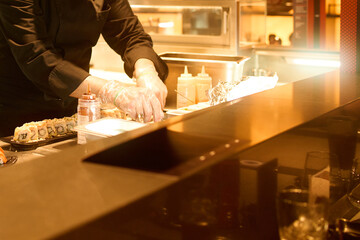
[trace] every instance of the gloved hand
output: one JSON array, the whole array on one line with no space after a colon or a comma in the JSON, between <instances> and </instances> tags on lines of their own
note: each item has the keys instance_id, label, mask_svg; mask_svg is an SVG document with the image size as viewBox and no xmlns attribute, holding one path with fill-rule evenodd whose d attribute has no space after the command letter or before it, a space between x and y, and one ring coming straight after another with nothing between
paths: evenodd
<instances>
[{"instance_id":1,"label":"gloved hand","mask_svg":"<svg viewBox=\"0 0 360 240\"><path fill-rule=\"evenodd\" d=\"M138 87L133 86L125 87L117 81L110 81L103 86L100 90L98 95L103 103L113 103L117 107L129 115L134 120L142 122L142 121L147 122L151 121L152 119L156 122L160 121L164 116L161 106L161 104L158 99L153 92L149 89Z\"/></svg>"},{"instance_id":2,"label":"gloved hand","mask_svg":"<svg viewBox=\"0 0 360 240\"><path fill-rule=\"evenodd\" d=\"M147 59L138 59L136 63L135 64L135 68L134 73L133 75L136 80L136 82L137 86L145 88L152 90L160 102L161 104L161 108L163 109L165 105L168 92L168 91L165 85L161 79L160 79L152 61Z\"/></svg>"}]
</instances>

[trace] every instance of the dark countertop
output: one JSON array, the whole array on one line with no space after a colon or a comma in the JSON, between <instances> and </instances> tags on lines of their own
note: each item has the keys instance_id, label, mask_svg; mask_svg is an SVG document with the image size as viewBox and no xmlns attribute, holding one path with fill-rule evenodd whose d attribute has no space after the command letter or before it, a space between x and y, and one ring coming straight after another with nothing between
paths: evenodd
<instances>
[{"instance_id":1,"label":"dark countertop","mask_svg":"<svg viewBox=\"0 0 360 240\"><path fill-rule=\"evenodd\" d=\"M360 95L359 74L341 74L336 71L319 76L277 87L273 89L192 113L176 117L110 138L94 141L82 146L74 144L58 152L29 161L20 162L11 166L1 169L0 180L0 202L2 209L0 216L1 222L0 235L1 239L38 239L51 238L118 211L133 203L195 174L256 145L358 99Z\"/></svg>"}]
</instances>

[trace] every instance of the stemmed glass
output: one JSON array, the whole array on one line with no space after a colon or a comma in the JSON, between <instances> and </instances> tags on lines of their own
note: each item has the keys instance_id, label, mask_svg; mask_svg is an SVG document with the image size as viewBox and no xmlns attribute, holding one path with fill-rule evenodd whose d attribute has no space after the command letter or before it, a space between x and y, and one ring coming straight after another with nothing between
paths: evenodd
<instances>
[{"instance_id":1,"label":"stemmed glass","mask_svg":"<svg viewBox=\"0 0 360 240\"><path fill-rule=\"evenodd\" d=\"M350 180L348 186L347 192L347 196L352 205L358 208L360 208L360 162L358 158L354 159L354 160L350 175Z\"/></svg>"},{"instance_id":2,"label":"stemmed glass","mask_svg":"<svg viewBox=\"0 0 360 240\"><path fill-rule=\"evenodd\" d=\"M329 198L330 202L334 202L346 194L347 190L346 186L346 182L341 178L341 174L339 162L337 155L326 151L311 151L306 154L306 157L304 171L304 175L302 187L309 190L312 193L316 194L316 196L323 196Z\"/></svg>"}]
</instances>

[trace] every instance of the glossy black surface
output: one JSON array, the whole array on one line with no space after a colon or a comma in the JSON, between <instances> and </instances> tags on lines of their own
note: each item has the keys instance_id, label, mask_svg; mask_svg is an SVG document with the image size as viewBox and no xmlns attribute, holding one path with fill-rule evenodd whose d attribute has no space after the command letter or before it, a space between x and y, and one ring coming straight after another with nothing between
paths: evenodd
<instances>
[{"instance_id":1,"label":"glossy black surface","mask_svg":"<svg viewBox=\"0 0 360 240\"><path fill-rule=\"evenodd\" d=\"M167 168L155 170L166 174L173 169L182 169L176 166L186 166L187 161L194 163L196 154L205 156L204 152L214 150L213 156L209 156L209 161L217 155L226 156L218 163L184 179L180 182L128 206L91 222L75 230L60 236L56 239L74 239L78 236L88 236L89 232L96 235L100 233L111 239L278 239L276 211L276 198L279 191L286 188L302 187L304 179L305 154L310 151L326 151L335 152L340 155L340 163L344 163L348 157L351 161L358 155L359 147L357 132L360 113L360 100L356 100L358 93L358 78L343 78L343 81L327 82L327 77L318 77L310 81L287 86L272 90L272 98L267 98L267 93L243 99L239 104L230 105L207 112L161 131L161 137L153 138L160 141L164 136L173 137L172 145L155 151L147 158L142 155L131 160L140 159L153 160L153 155L158 159L168 159L170 164ZM359 211L346 198L348 184L344 182L339 189L330 189L330 224L329 239L339 239L340 235L335 230L336 219L343 217L350 219ZM352 119L355 126L355 138L347 139L341 137L347 135L349 130L348 125L333 125L331 121L340 118ZM237 148L247 145L252 147L237 151L229 146L232 139L245 140ZM198 148L199 136L208 136L207 144L203 144L203 148ZM232 155L222 151L217 151L215 147L229 143L228 150ZM177 142L188 133L194 134L183 145ZM176 175L185 177L190 168L185 167ZM326 110L347 102L347 104L328 112ZM179 129L177 135L168 129ZM351 151L344 146L349 145L353 146ZM250 109L247 105L246 101L252 102ZM282 133L279 129L290 128ZM352 168L344 165L343 170ZM259 117L266 112L266 118ZM97 155L93 159L103 159ZM334 140L334 131L338 134ZM151 141L145 141L151 146ZM137 168L139 166L124 166ZM337 75L332 73L331 78ZM191 167L200 167L196 164ZM112 157L114 152L109 152ZM211 141L216 137L217 141ZM318 113L316 118L314 112Z\"/></svg>"},{"instance_id":2,"label":"glossy black surface","mask_svg":"<svg viewBox=\"0 0 360 240\"><path fill-rule=\"evenodd\" d=\"M360 114L360 92L359 75L332 72L327 74L277 87L273 89L186 115L173 118L106 139L97 140L82 146L74 146L48 157L6 168L0 176L0 195L8 197L0 199L0 204L6 207L0 215L0 220L3 224L0 234L5 239L22 239L26 236L32 236L36 239L52 238L65 239L271 239L277 239L275 198L280 189L301 185L306 151L329 150L329 141L326 123L329 118L336 116L350 116L358 119ZM334 195L331 218L345 217L351 219L356 212L344 197L344 191ZM357 143L355 157L359 148Z\"/></svg>"}]
</instances>

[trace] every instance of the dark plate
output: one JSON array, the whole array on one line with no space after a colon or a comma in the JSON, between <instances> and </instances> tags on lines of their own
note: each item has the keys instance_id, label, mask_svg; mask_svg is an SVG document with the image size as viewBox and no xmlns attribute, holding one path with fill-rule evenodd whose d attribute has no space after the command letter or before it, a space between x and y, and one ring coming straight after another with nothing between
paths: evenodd
<instances>
[{"instance_id":1,"label":"dark plate","mask_svg":"<svg viewBox=\"0 0 360 240\"><path fill-rule=\"evenodd\" d=\"M6 167L7 166L12 165L16 163L18 158L16 157L18 156L8 156L7 159L8 161L4 164L0 164L0 168Z\"/></svg>"},{"instance_id":2,"label":"dark plate","mask_svg":"<svg viewBox=\"0 0 360 240\"><path fill-rule=\"evenodd\" d=\"M41 146L47 145L53 143L69 139L74 138L77 136L77 133L69 133L71 134L61 135L63 136L58 136L51 138L34 142L24 143L20 143L13 140L13 136L11 136L0 138L1 141L8 143L11 145L12 149L20 151L24 151L33 150Z\"/></svg>"}]
</instances>

